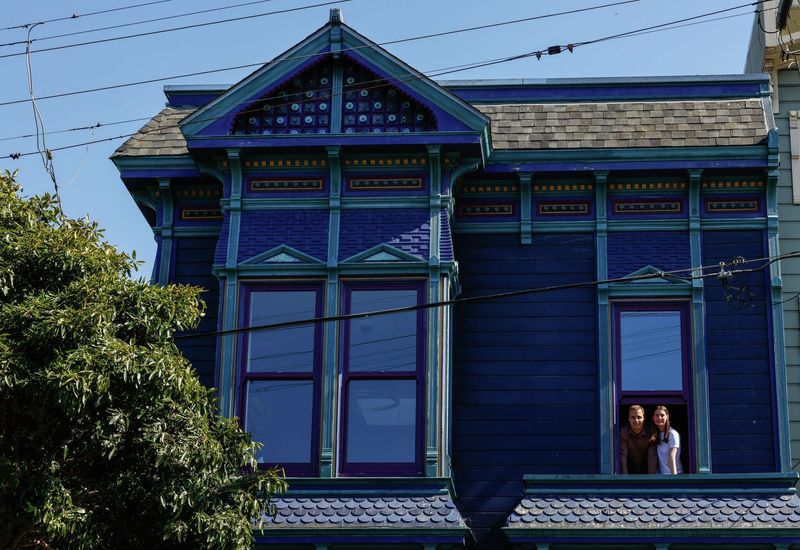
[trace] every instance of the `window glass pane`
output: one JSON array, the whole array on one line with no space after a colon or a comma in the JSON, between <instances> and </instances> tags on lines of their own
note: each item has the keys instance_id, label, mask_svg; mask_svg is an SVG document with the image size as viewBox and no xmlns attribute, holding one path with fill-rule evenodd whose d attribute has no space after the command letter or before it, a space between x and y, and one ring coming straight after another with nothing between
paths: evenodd
<instances>
[{"instance_id":1,"label":"window glass pane","mask_svg":"<svg viewBox=\"0 0 800 550\"><path fill-rule=\"evenodd\" d=\"M394 314L351 320L349 336L349 362L348 366L351 371L378 372L415 371L417 366L417 311L411 311ZM412 306L417 304L418 290L387 290L353 291L350 295L351 314L378 310Z\"/></svg>"},{"instance_id":2,"label":"window glass pane","mask_svg":"<svg viewBox=\"0 0 800 550\"><path fill-rule=\"evenodd\" d=\"M353 463L409 463L415 461L416 419L416 380L354 380L349 383L349 401L347 421L347 461Z\"/></svg>"},{"instance_id":3,"label":"window glass pane","mask_svg":"<svg viewBox=\"0 0 800 550\"><path fill-rule=\"evenodd\" d=\"M249 372L309 372L313 371L315 337L315 326L311 324L301 326L250 332L249 337L247 368ZM253 326L270 324L314 318L316 314L316 303L317 293L313 291L259 291L250 293L250 312L249 325Z\"/></svg>"},{"instance_id":4,"label":"window glass pane","mask_svg":"<svg viewBox=\"0 0 800 550\"><path fill-rule=\"evenodd\" d=\"M253 440L264 444L257 456L259 461L272 464L307 463L311 462L313 381L307 380L269 380L247 382L247 396L245 416L245 430L251 432Z\"/></svg>"},{"instance_id":5,"label":"window glass pane","mask_svg":"<svg viewBox=\"0 0 800 550\"><path fill-rule=\"evenodd\" d=\"M621 367L622 391L679 391L683 389L682 337L681 332L681 313L677 311L621 311L620 315Z\"/></svg>"}]
</instances>

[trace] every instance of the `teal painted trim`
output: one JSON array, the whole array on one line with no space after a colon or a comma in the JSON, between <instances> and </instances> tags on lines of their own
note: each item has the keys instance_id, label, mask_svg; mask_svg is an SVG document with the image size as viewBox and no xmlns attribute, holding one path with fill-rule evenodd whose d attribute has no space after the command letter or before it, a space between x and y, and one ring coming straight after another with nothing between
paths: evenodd
<instances>
[{"instance_id":1,"label":"teal painted trim","mask_svg":"<svg viewBox=\"0 0 800 550\"><path fill-rule=\"evenodd\" d=\"M572 493L594 489L611 494L625 494L631 489L640 488L656 494L668 494L684 492L706 491L711 488L724 488L730 492L732 487L737 490L750 488L765 494L796 494L795 484L800 480L800 474L793 472L776 473L726 474L684 474L677 476L666 476L658 474L639 475L635 476L594 474L550 475L528 474L523 476L527 494L540 494L546 492L552 493L554 487L558 487L559 492Z\"/></svg>"},{"instance_id":2,"label":"teal painted trim","mask_svg":"<svg viewBox=\"0 0 800 550\"><path fill-rule=\"evenodd\" d=\"M202 108L198 109L179 124L182 132L187 139L193 136L209 125L248 102L252 97L263 89L278 83L281 79L290 74L307 61L308 58L325 50L328 45L329 39L326 25L294 47L272 60Z\"/></svg>"},{"instance_id":3,"label":"teal painted trim","mask_svg":"<svg viewBox=\"0 0 800 550\"><path fill-rule=\"evenodd\" d=\"M329 199L324 197L318 198L288 198L260 199L247 198L241 199L242 210L249 211L276 210L291 209L326 209L329 205ZM222 199L221 204L227 204L230 202L226 199Z\"/></svg>"},{"instance_id":4,"label":"teal painted trim","mask_svg":"<svg viewBox=\"0 0 800 550\"><path fill-rule=\"evenodd\" d=\"M474 223L461 223L455 222L453 229L453 233L471 234L492 233L503 234L517 234L519 231L519 224L516 222Z\"/></svg>"},{"instance_id":5,"label":"teal painted trim","mask_svg":"<svg viewBox=\"0 0 800 550\"><path fill-rule=\"evenodd\" d=\"M399 197L385 196L383 197L348 197L342 199L342 208L351 209L386 209L409 208L428 208L430 203L429 197Z\"/></svg>"},{"instance_id":6,"label":"teal painted trim","mask_svg":"<svg viewBox=\"0 0 800 550\"><path fill-rule=\"evenodd\" d=\"M233 333L220 337L220 364L218 370L218 392L220 411L221 415L229 418L234 416L234 398L236 351L236 337ZM238 276L236 270L226 270L221 278L224 278L224 302L222 314L223 320L223 330L231 330L236 328L238 311Z\"/></svg>"},{"instance_id":7,"label":"teal painted trim","mask_svg":"<svg viewBox=\"0 0 800 550\"><path fill-rule=\"evenodd\" d=\"M341 28L337 26L331 28L331 47L337 49L333 56L332 89L332 97L338 99L335 101L331 101L331 127L330 132L334 134L342 134L342 98L344 98L343 83L343 64L340 52L341 46Z\"/></svg>"},{"instance_id":8,"label":"teal painted trim","mask_svg":"<svg viewBox=\"0 0 800 550\"><path fill-rule=\"evenodd\" d=\"M467 103L446 90L430 79L424 76L420 78L402 80L399 87L412 90L415 94L436 105L475 131L484 131L489 125L489 118ZM349 55L355 58L361 58L390 75L420 74L416 70L409 66L351 28L342 27L343 43L347 48L351 48Z\"/></svg>"},{"instance_id":9,"label":"teal painted trim","mask_svg":"<svg viewBox=\"0 0 800 550\"><path fill-rule=\"evenodd\" d=\"M367 276L408 275L419 275L427 277L429 273L429 264L426 262L420 262L416 264L407 263L401 264L392 262L387 264L339 264L339 274L342 276L352 276L363 275Z\"/></svg>"},{"instance_id":10,"label":"teal painted trim","mask_svg":"<svg viewBox=\"0 0 800 550\"><path fill-rule=\"evenodd\" d=\"M158 276L157 283L163 286L169 284L173 244L173 229L174 211L173 198L171 188L171 180L167 178L158 180L158 185L161 196L162 218L162 224L160 230L161 241Z\"/></svg>"},{"instance_id":11,"label":"teal painted trim","mask_svg":"<svg viewBox=\"0 0 800 550\"><path fill-rule=\"evenodd\" d=\"M710 441L710 414L708 376L706 358L704 283L703 279L695 279L691 281L692 309L692 359L694 395L696 452L697 471L702 474L712 472ZM702 266L701 201L700 194L702 170L689 170L689 179L690 254L694 276L703 275Z\"/></svg>"},{"instance_id":12,"label":"teal painted trim","mask_svg":"<svg viewBox=\"0 0 800 550\"><path fill-rule=\"evenodd\" d=\"M282 134L262 135L258 134L238 135L197 135L186 138L187 146L192 150L197 149L218 148L220 142L231 142L240 146L243 142L256 147L273 145L276 139L288 147L295 147L290 142L300 142L307 148L311 142L319 142L325 145L333 143L344 145L349 141L358 145L364 145L366 133L330 133L326 134ZM381 133L381 139L384 144L390 144L396 147L410 146L417 146L423 137L428 144L432 142L442 145L452 144L459 146L478 143L481 134L470 131L433 131L422 134L410 133ZM209 140L214 145L208 146Z\"/></svg>"},{"instance_id":13,"label":"teal painted trim","mask_svg":"<svg viewBox=\"0 0 800 550\"><path fill-rule=\"evenodd\" d=\"M608 285L607 294L611 297L615 298L630 297L645 297L652 298L675 297L687 297L692 295L692 288L689 286L682 286L669 283L659 283L649 282L645 284L625 283L613 283Z\"/></svg>"},{"instance_id":14,"label":"teal painted trim","mask_svg":"<svg viewBox=\"0 0 800 550\"><path fill-rule=\"evenodd\" d=\"M614 400L613 370L611 360L611 340L609 294L608 283L597 284L598 376L598 459L600 472L609 474L613 471L614 457L614 438L612 430L616 424ZM594 173L595 179L595 192L596 218L594 224L596 251L596 278L601 281L608 279L607 258L607 235L608 231L607 212L607 194L608 172L598 171Z\"/></svg>"},{"instance_id":15,"label":"teal painted trim","mask_svg":"<svg viewBox=\"0 0 800 550\"><path fill-rule=\"evenodd\" d=\"M481 163L480 159L469 158L465 159L449 173L449 188L451 195L455 185L459 178L468 173L477 171Z\"/></svg>"},{"instance_id":16,"label":"teal painted trim","mask_svg":"<svg viewBox=\"0 0 800 550\"><path fill-rule=\"evenodd\" d=\"M532 177L532 173L518 173L520 185L520 213L521 217L520 222L520 241L522 245L532 244L532 189L531 185Z\"/></svg>"},{"instance_id":17,"label":"teal painted trim","mask_svg":"<svg viewBox=\"0 0 800 550\"><path fill-rule=\"evenodd\" d=\"M312 256L306 254L294 248L287 245L280 245L258 254L238 264L239 267L246 266L256 266L263 267L266 260L277 255L285 255L294 258L297 262L278 262L265 265L283 265L287 264L295 267L299 267L298 262L302 265L304 263L314 266L326 265L322 261Z\"/></svg>"},{"instance_id":18,"label":"teal painted trim","mask_svg":"<svg viewBox=\"0 0 800 550\"><path fill-rule=\"evenodd\" d=\"M751 229L762 230L767 228L767 222L766 218L749 218L751 219L727 220L723 219L715 220L702 220L700 225L703 230L736 230Z\"/></svg>"},{"instance_id":19,"label":"teal painted trim","mask_svg":"<svg viewBox=\"0 0 800 550\"><path fill-rule=\"evenodd\" d=\"M173 227L172 230L173 236L180 237L191 237L218 236L220 232L220 227Z\"/></svg>"},{"instance_id":20,"label":"teal painted trim","mask_svg":"<svg viewBox=\"0 0 800 550\"><path fill-rule=\"evenodd\" d=\"M454 498L456 494L452 479L447 477L370 477L343 477L323 479L306 477L291 477L287 479L289 484L288 495L293 496L317 494L323 496L366 495L401 495L405 496L422 495L448 495Z\"/></svg>"},{"instance_id":21,"label":"teal painted trim","mask_svg":"<svg viewBox=\"0 0 800 550\"><path fill-rule=\"evenodd\" d=\"M325 347L323 360L322 387L323 400L321 426L320 476L326 478L334 477L337 471L336 460L336 441L337 412L336 407L338 393L337 382L337 372L339 352L339 322L330 322L325 324ZM326 271L326 281L325 316L335 317L339 313L339 274L338 259L340 235L340 201L342 176L341 157L341 147L328 147L327 151L330 186L330 193L328 201L329 215L328 248ZM337 63L339 84L341 90L342 73L341 63Z\"/></svg>"},{"instance_id":22,"label":"teal painted trim","mask_svg":"<svg viewBox=\"0 0 800 550\"><path fill-rule=\"evenodd\" d=\"M440 351L439 328L440 308L430 308L425 313L427 317L426 348L426 405L425 409L426 425L425 474L430 477L441 475L441 465L439 459L440 405L438 396L440 384ZM429 210L430 219L429 230L429 266L427 302L432 303L440 301L440 260L441 186L442 171L441 148L437 146L427 146L430 185Z\"/></svg>"},{"instance_id":23,"label":"teal painted trim","mask_svg":"<svg viewBox=\"0 0 800 550\"><path fill-rule=\"evenodd\" d=\"M608 230L619 232L660 231L688 231L689 227L689 219L670 220L664 219L655 219L651 220L608 220Z\"/></svg>"},{"instance_id":24,"label":"teal painted trim","mask_svg":"<svg viewBox=\"0 0 800 550\"><path fill-rule=\"evenodd\" d=\"M382 265L402 265L409 262L414 263L418 263L423 260L419 257L403 251L393 246L386 244L379 244L365 251L356 254L342 261L341 264L359 264L370 265L374 263ZM396 261L389 260L387 261L372 262L364 261L378 254L389 255L395 257Z\"/></svg>"},{"instance_id":25,"label":"teal painted trim","mask_svg":"<svg viewBox=\"0 0 800 550\"><path fill-rule=\"evenodd\" d=\"M704 147L622 148L541 150L495 151L488 160L486 164L509 164L533 162L575 162L609 160L620 161L697 160L753 159L762 160L767 157L767 148L763 146L729 146L725 147Z\"/></svg>"},{"instance_id":26,"label":"teal painted trim","mask_svg":"<svg viewBox=\"0 0 800 550\"><path fill-rule=\"evenodd\" d=\"M140 170L145 170L150 169L154 170L173 169L179 169L183 170L190 169L197 169L194 159L188 155L140 156L132 156L126 157L122 156L112 157L111 160L120 171L133 169Z\"/></svg>"},{"instance_id":27,"label":"teal painted trim","mask_svg":"<svg viewBox=\"0 0 800 550\"><path fill-rule=\"evenodd\" d=\"M225 304L222 316L224 324L223 330L232 330L237 328L238 298L238 275L236 270L238 262L238 249L241 215L242 172L240 153L238 149L227 150L228 161L230 169L230 197L227 207L229 218L229 228L225 269ZM221 337L221 360L219 380L219 394L221 415L230 417L234 416L236 348L236 334L228 334Z\"/></svg>"},{"instance_id":28,"label":"teal painted trim","mask_svg":"<svg viewBox=\"0 0 800 550\"><path fill-rule=\"evenodd\" d=\"M324 277L326 271L325 264L309 265L283 264L261 264L257 265L240 265L236 270L239 277L281 277L300 276L304 277L316 275ZM230 270L223 265L216 265L212 267L212 273L218 277L225 277Z\"/></svg>"},{"instance_id":29,"label":"teal painted trim","mask_svg":"<svg viewBox=\"0 0 800 550\"><path fill-rule=\"evenodd\" d=\"M539 233L577 233L596 232L596 221L558 221L538 222L534 221L532 224L532 231L534 234Z\"/></svg>"},{"instance_id":30,"label":"teal painted trim","mask_svg":"<svg viewBox=\"0 0 800 550\"><path fill-rule=\"evenodd\" d=\"M792 470L791 453L791 443L788 390L788 379L786 365L781 266L779 262L775 262L770 265L770 294L772 306L772 338L773 342L776 424L778 435L778 445L777 462L781 471L788 471ZM777 157L776 153L773 164L767 175L767 235L769 257L775 257L780 255L778 223L778 209L777 188L779 175Z\"/></svg>"},{"instance_id":31,"label":"teal painted trim","mask_svg":"<svg viewBox=\"0 0 800 550\"><path fill-rule=\"evenodd\" d=\"M376 536L401 537L412 539L417 538L425 540L438 537L449 538L455 536L466 536L469 532L468 527L438 528L368 528L360 527L348 528L339 527L331 528L315 528L290 528L272 529L267 532L270 539L285 539L288 543L294 539L305 539L311 537L318 539L330 539L333 544L338 539L346 539L348 542L353 539L363 539L362 544L370 544ZM256 541L260 535L255 531ZM384 545L378 544L379 549ZM260 546L257 541L256 547Z\"/></svg>"}]
</instances>

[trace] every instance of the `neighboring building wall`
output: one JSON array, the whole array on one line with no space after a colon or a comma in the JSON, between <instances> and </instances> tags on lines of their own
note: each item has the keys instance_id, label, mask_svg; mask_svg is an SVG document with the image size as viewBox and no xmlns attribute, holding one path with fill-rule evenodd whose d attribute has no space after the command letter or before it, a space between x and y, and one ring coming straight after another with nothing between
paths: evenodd
<instances>
[{"instance_id":1,"label":"neighboring building wall","mask_svg":"<svg viewBox=\"0 0 800 550\"><path fill-rule=\"evenodd\" d=\"M778 186L778 195L780 226L780 247L783 254L800 250L800 207L793 202L792 177L792 154L790 145L789 116L790 111L800 111L800 75L796 69L778 71L778 86L781 98L780 112L774 114L779 133L780 164ZM800 290L800 258L781 261L783 283L785 342L789 397L792 455L792 464L795 465L800 458L800 308L800 299L795 296ZM800 172L794 176L800 179Z\"/></svg>"}]
</instances>

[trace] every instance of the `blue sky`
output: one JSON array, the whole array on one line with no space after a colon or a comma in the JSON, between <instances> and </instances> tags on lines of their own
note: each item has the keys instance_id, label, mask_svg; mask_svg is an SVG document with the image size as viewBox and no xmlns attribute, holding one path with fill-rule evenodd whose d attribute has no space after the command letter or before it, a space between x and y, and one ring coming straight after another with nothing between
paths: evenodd
<instances>
[{"instance_id":1,"label":"blue sky","mask_svg":"<svg viewBox=\"0 0 800 550\"><path fill-rule=\"evenodd\" d=\"M351 0L338 3L199 28L31 54L34 92L36 97L253 63L266 62L326 23L330 7L340 7L346 23L372 40L381 42L611 3L615 0L495 0ZM526 59L447 75L448 79L518 78L559 78L718 74L741 74L754 18L752 6L714 16L715 21L586 46L557 56ZM745 4L734 0L640 0L597 10L387 46L389 51L422 72L544 49L551 45L584 41ZM106 228L106 239L126 251L135 250L144 263L139 273L149 277L155 251L151 232L128 195L109 157L123 139L55 152L54 163L66 214L73 217L88 216ZM154 5L48 23L32 29L32 50L273 11L323 4L326 0L271 0L244 7L117 29L44 40L51 36L238 4L248 0L166 0ZM164 106L163 84L233 84L255 69L251 68L38 101L47 132L152 116ZM7 6L1 27L143 3L148 0L78 1L35 0ZM35 138L4 139L34 133L33 109L29 102L0 106L0 156L36 151ZM17 170L26 195L52 191L52 184L37 155L0 160L0 169ZM0 103L29 98L24 55L0 58L0 73L4 75ZM47 135L47 146L53 148L135 132L145 121ZM0 45L27 39L25 29L0 30ZM0 56L24 51L24 45L0 46Z\"/></svg>"}]
</instances>

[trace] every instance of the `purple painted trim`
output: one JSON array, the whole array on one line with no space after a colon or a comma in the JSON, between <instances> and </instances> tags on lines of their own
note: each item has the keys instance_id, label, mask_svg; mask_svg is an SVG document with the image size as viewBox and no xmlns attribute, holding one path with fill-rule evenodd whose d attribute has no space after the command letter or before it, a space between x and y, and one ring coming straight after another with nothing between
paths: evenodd
<instances>
[{"instance_id":1,"label":"purple painted trim","mask_svg":"<svg viewBox=\"0 0 800 550\"><path fill-rule=\"evenodd\" d=\"M224 90L216 93L201 93L191 94L171 93L167 91L165 94L168 100L168 105L175 107L187 107L191 106L196 107L200 107L215 99L224 93Z\"/></svg>"},{"instance_id":2,"label":"purple painted trim","mask_svg":"<svg viewBox=\"0 0 800 550\"><path fill-rule=\"evenodd\" d=\"M288 476L313 477L318 476L320 451L320 418L322 351L324 346L322 323L316 323L313 367L311 373L248 373L246 368L248 348L248 333L239 334L239 350L237 362L235 386L237 390L235 396L234 408L238 413L239 421L243 429L245 425L245 409L246 383L251 380L309 380L313 381L312 401L313 405L312 414L311 459L309 463L259 464L260 469L275 466L283 466ZM251 293L261 291L312 291L316 293L315 317L322 317L324 297L324 281L309 280L302 282L277 281L259 282L241 281L241 305L238 322L240 327L249 326L250 300Z\"/></svg>"},{"instance_id":3,"label":"purple painted trim","mask_svg":"<svg viewBox=\"0 0 800 550\"><path fill-rule=\"evenodd\" d=\"M608 219L653 218L687 218L687 202L684 196L678 195L642 195L635 198L613 196L608 199ZM618 211L619 208L623 208L627 205L642 204L649 204L647 203L658 204L677 205L677 210L661 209L634 211Z\"/></svg>"},{"instance_id":4,"label":"purple painted trim","mask_svg":"<svg viewBox=\"0 0 800 550\"><path fill-rule=\"evenodd\" d=\"M137 179L172 178L192 178L203 177L199 171L192 169L174 169L154 168L152 169L123 170L119 173L122 180Z\"/></svg>"},{"instance_id":5,"label":"purple painted trim","mask_svg":"<svg viewBox=\"0 0 800 550\"><path fill-rule=\"evenodd\" d=\"M188 140L188 149L251 148L301 147L368 145L390 145L394 146L409 144L480 144L480 133L474 132L445 133L433 132L431 133L406 133L332 134L312 134L256 136L232 136L228 138L211 137L207 138L192 138ZM762 166L767 166L765 161Z\"/></svg>"},{"instance_id":6,"label":"purple painted trim","mask_svg":"<svg viewBox=\"0 0 800 550\"><path fill-rule=\"evenodd\" d=\"M621 405L638 403L648 405L676 405L685 406L687 410L687 432L684 437L687 444L688 464L685 464L685 473L695 473L696 467L695 435L694 431L695 419L692 378L692 331L691 304L690 300L652 301L612 301L610 305L612 310L612 345L615 415ZM680 312L682 355L682 391L623 391L621 380L621 349L620 318L623 311L676 311ZM619 455L619 431L623 419L618 419L614 427L615 471L620 472Z\"/></svg>"},{"instance_id":7,"label":"purple painted trim","mask_svg":"<svg viewBox=\"0 0 800 550\"><path fill-rule=\"evenodd\" d=\"M743 159L741 160L683 160L657 161L634 161L630 162L620 161L555 162L486 164L484 171L488 173L512 173L533 171L541 173L548 172L587 172L597 170L631 170L654 169L680 169L703 168L768 168L768 161L764 159Z\"/></svg>"},{"instance_id":8,"label":"purple painted trim","mask_svg":"<svg viewBox=\"0 0 800 550\"><path fill-rule=\"evenodd\" d=\"M343 326L341 351L342 365L341 369L342 377L340 415L341 422L340 449L341 447L340 473L351 476L412 476L423 475L423 465L425 416L425 374L426 340L425 310L421 309L417 311L417 366L415 371L400 373L382 373L366 372L350 373L349 368L349 349L350 321L344 321ZM351 463L347 461L348 412L349 408L349 382L354 379L359 380L381 379L416 380L417 387L416 398L417 402L416 419L416 455L413 463ZM354 290L417 290L417 305L425 305L426 280L414 280L350 280L342 282L341 307L344 315L351 314L351 295Z\"/></svg>"},{"instance_id":9,"label":"purple painted trim","mask_svg":"<svg viewBox=\"0 0 800 550\"><path fill-rule=\"evenodd\" d=\"M614 543L626 545L620 548L624 548L628 545L638 545L645 544L652 548L652 543L660 541L671 542L678 540L688 541L692 543L721 543L726 545L735 544L769 544L782 541L793 542L797 540L795 533L785 535L785 539L776 539L774 535L768 538L756 537L731 537L727 536L715 537L698 537L692 534L690 529L683 537L676 534L657 536L649 535L641 537L605 537L596 535L563 537L515 536L512 528L505 531L508 537L515 542L527 542L553 544L582 543ZM719 529L721 534L731 529Z\"/></svg>"},{"instance_id":10,"label":"purple painted trim","mask_svg":"<svg viewBox=\"0 0 800 550\"><path fill-rule=\"evenodd\" d=\"M757 195L749 195L739 196L727 194L725 195L707 195L703 196L703 207L701 213L701 217L735 217L739 218L758 217L766 215L764 197ZM729 210L711 211L709 207L712 202L725 202L727 201L736 202L750 202L755 201L756 205L756 209L744 210Z\"/></svg>"},{"instance_id":11,"label":"purple painted trim","mask_svg":"<svg viewBox=\"0 0 800 550\"><path fill-rule=\"evenodd\" d=\"M220 226L223 220L223 216L219 204L218 199L213 199L214 202L199 202L195 201L179 202L176 206L173 225L182 227L191 226L191 227L204 226L216 227ZM192 211L196 210L211 211L215 211L219 214L214 217L185 218L183 213L187 210Z\"/></svg>"},{"instance_id":12,"label":"purple painted trim","mask_svg":"<svg viewBox=\"0 0 800 550\"><path fill-rule=\"evenodd\" d=\"M465 200L458 203L455 217L458 222L505 221L518 221L520 218L520 210L516 197L510 197L506 200L497 199L487 200ZM491 208L495 207L510 208L508 212L499 213L474 211L483 207Z\"/></svg>"},{"instance_id":13,"label":"purple painted trim","mask_svg":"<svg viewBox=\"0 0 800 550\"><path fill-rule=\"evenodd\" d=\"M591 83L587 85L555 86L551 84L534 82L526 85L498 85L485 87L452 85L446 87L451 93L468 102L557 102L588 100L599 101L617 100L634 101L638 99L654 99L725 98L760 97L760 86L756 83L735 84L731 83L718 84L650 85L645 84L633 85Z\"/></svg>"}]
</instances>

